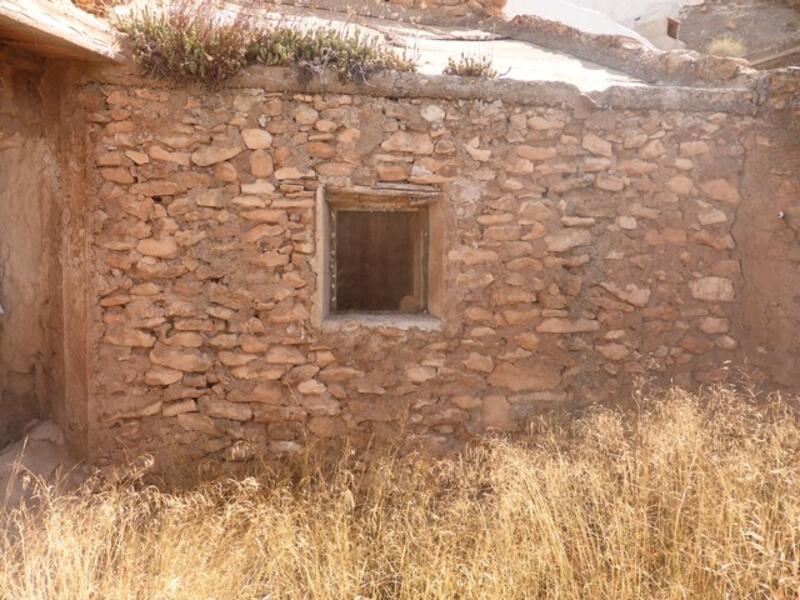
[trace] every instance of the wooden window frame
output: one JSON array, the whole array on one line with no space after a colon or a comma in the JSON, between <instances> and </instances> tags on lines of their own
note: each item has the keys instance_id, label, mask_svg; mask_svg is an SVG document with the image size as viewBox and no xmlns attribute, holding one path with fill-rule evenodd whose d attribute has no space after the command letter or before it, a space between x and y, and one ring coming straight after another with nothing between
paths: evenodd
<instances>
[{"instance_id":1,"label":"wooden window frame","mask_svg":"<svg viewBox=\"0 0 800 600\"><path fill-rule=\"evenodd\" d=\"M317 327L344 321L366 325L401 325L437 329L441 327L443 301L444 259L444 221L442 213L441 190L435 187L406 184L370 187L358 186L343 187L335 186L320 186L317 191L316 207L315 258L315 269L317 276L317 286L312 318ZM335 217L337 211L399 212L420 212L422 219L419 251L420 256L419 281L426 311L422 313L381 312L355 312L335 313L335 270L333 266L335 258Z\"/></svg>"}]
</instances>

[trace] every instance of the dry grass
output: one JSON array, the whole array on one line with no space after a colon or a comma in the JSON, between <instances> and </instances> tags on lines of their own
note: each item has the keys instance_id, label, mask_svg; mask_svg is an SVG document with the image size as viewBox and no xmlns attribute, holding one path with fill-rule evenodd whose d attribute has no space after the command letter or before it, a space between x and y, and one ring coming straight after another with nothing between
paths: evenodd
<instances>
[{"instance_id":1,"label":"dry grass","mask_svg":"<svg viewBox=\"0 0 800 600\"><path fill-rule=\"evenodd\" d=\"M676 390L657 400L642 400L638 418L601 410L564 428L541 424L529 444L492 441L460 457L437 461L386 458L367 468L350 459L325 474L307 469L242 480L207 483L190 492L167 493L141 484L63 495L44 492L39 511L7 511L0 544L0 597L17 599L154 598L184 599L295 598L556 598L563 599L796 598L800 587L800 425L794 412L778 401L757 409L748 397L717 389L699 398Z\"/></svg>"},{"instance_id":2,"label":"dry grass","mask_svg":"<svg viewBox=\"0 0 800 600\"><path fill-rule=\"evenodd\" d=\"M745 44L736 38L729 35L723 35L712 40L706 47L706 53L712 55L735 58L742 58L746 55L747 51Z\"/></svg>"}]
</instances>

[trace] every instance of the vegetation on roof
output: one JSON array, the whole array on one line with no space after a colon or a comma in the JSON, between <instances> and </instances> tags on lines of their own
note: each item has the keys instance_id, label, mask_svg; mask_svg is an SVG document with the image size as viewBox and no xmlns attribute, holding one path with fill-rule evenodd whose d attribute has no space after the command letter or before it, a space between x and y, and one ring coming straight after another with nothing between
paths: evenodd
<instances>
[{"instance_id":1,"label":"vegetation on roof","mask_svg":"<svg viewBox=\"0 0 800 600\"><path fill-rule=\"evenodd\" d=\"M706 47L706 52L711 55L735 58L741 58L745 56L747 52L746 46L741 40L729 35L722 35L712 40Z\"/></svg>"},{"instance_id":2,"label":"vegetation on roof","mask_svg":"<svg viewBox=\"0 0 800 600\"><path fill-rule=\"evenodd\" d=\"M462 53L457 61L452 58L448 58L448 64L442 72L446 75L453 75L465 77L479 77L492 79L496 79L499 75L492 65L492 61L489 57L483 56L469 56Z\"/></svg>"},{"instance_id":3,"label":"vegetation on roof","mask_svg":"<svg viewBox=\"0 0 800 600\"><path fill-rule=\"evenodd\" d=\"M417 69L413 60L382 45L376 39L331 28L300 29L294 26L265 24L242 11L226 20L211 3L180 0L161 8L147 7L116 18L115 25L125 36L129 50L136 64L148 75L183 82L198 81L213 88L248 65L295 66L301 78L306 79L331 68L342 80L364 83L370 75L383 70L391 70L412 72Z\"/></svg>"}]
</instances>

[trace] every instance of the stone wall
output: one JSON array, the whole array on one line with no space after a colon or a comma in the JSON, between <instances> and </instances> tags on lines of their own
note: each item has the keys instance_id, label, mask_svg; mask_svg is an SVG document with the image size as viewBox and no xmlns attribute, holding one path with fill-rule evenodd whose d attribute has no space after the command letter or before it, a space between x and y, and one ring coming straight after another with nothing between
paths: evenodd
<instances>
[{"instance_id":1,"label":"stone wall","mask_svg":"<svg viewBox=\"0 0 800 600\"><path fill-rule=\"evenodd\" d=\"M0 315L0 447L20 434L25 424L54 407L58 396L57 337L60 284L55 258L54 229L58 212L54 206L57 196L56 142L46 94L43 85L46 69L45 62L24 53L8 50L0 46L0 216L0 303L4 314Z\"/></svg>"},{"instance_id":2,"label":"stone wall","mask_svg":"<svg viewBox=\"0 0 800 600\"><path fill-rule=\"evenodd\" d=\"M90 410L91 452L96 456L142 451L236 459L255 452L276 455L315 442L348 437L358 446L397 440L436 451L450 449L487 430L520 431L529 418L548 410L574 410L593 402L624 403L636 379L694 385L724 380L746 351L740 338L744 277L733 230L742 197L747 145L758 138L748 111L714 112L726 102L705 92L700 103L687 91L685 110L659 109L658 105L683 103L673 91L657 92L636 111L613 105L601 110L572 90L563 98L525 104L464 98L440 99L420 83L421 98L391 98L355 93L298 94L273 92L252 78L253 87L232 87L216 92L164 88L133 80L87 85L81 93L89 124L90 169L86 217L90 224ZM320 245L316 243L318 188L377 187L387 183L418 184L442 189L443 262L441 327L425 328L359 323L334 327L315 325Z\"/></svg>"},{"instance_id":3,"label":"stone wall","mask_svg":"<svg viewBox=\"0 0 800 600\"><path fill-rule=\"evenodd\" d=\"M390 4L427 11L433 11L446 16L457 16L490 14L499 14L506 3L506 0L388 0Z\"/></svg>"}]
</instances>

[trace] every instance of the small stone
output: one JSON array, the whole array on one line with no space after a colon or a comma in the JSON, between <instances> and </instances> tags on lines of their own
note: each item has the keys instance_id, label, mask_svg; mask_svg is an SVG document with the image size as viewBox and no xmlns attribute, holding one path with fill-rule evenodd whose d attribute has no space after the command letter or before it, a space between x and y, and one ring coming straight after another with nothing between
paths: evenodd
<instances>
[{"instance_id":1,"label":"small stone","mask_svg":"<svg viewBox=\"0 0 800 600\"><path fill-rule=\"evenodd\" d=\"M152 366L145 374L145 382L147 385L160 386L169 386L182 380L184 373L178 370L157 366Z\"/></svg>"},{"instance_id":2,"label":"small stone","mask_svg":"<svg viewBox=\"0 0 800 600\"><path fill-rule=\"evenodd\" d=\"M535 333L526 332L518 335L515 339L516 342L519 347L529 351L535 351L539 348L541 341L539 337Z\"/></svg>"},{"instance_id":3,"label":"small stone","mask_svg":"<svg viewBox=\"0 0 800 600\"><path fill-rule=\"evenodd\" d=\"M709 197L714 200L727 203L732 205L736 205L741 201L741 197L736 187L724 179L712 179L701 184L701 190Z\"/></svg>"},{"instance_id":4,"label":"small stone","mask_svg":"<svg viewBox=\"0 0 800 600\"><path fill-rule=\"evenodd\" d=\"M598 175L595 182L595 186L599 189L614 192L621 192L625 187L625 181L617 177L610 176Z\"/></svg>"},{"instance_id":5,"label":"small stone","mask_svg":"<svg viewBox=\"0 0 800 600\"><path fill-rule=\"evenodd\" d=\"M214 424L213 420L209 417L195 412L182 413L177 415L177 422L180 427L187 431L195 431L216 437L222 434Z\"/></svg>"},{"instance_id":6,"label":"small stone","mask_svg":"<svg viewBox=\"0 0 800 600\"><path fill-rule=\"evenodd\" d=\"M206 146L192 153L191 158L193 163L201 167L210 166L229 160L239 155L244 149L240 146Z\"/></svg>"},{"instance_id":7,"label":"small stone","mask_svg":"<svg viewBox=\"0 0 800 600\"><path fill-rule=\"evenodd\" d=\"M248 148L252 150L258 150L268 148L271 146L273 139L272 135L267 131L260 129L246 129L241 132L243 141Z\"/></svg>"},{"instance_id":8,"label":"small stone","mask_svg":"<svg viewBox=\"0 0 800 600\"><path fill-rule=\"evenodd\" d=\"M265 178L271 176L274 171L273 161L269 153L264 150L256 150L250 154L249 161L251 174L257 178Z\"/></svg>"},{"instance_id":9,"label":"small stone","mask_svg":"<svg viewBox=\"0 0 800 600\"><path fill-rule=\"evenodd\" d=\"M634 230L638 228L638 224L637 220L633 217L629 216L621 216L617 219L617 223L620 228L626 230Z\"/></svg>"},{"instance_id":10,"label":"small stone","mask_svg":"<svg viewBox=\"0 0 800 600\"><path fill-rule=\"evenodd\" d=\"M381 144L381 147L388 152L404 152L427 155L433 153L434 147L429 135L425 133L411 133L403 131L397 131Z\"/></svg>"},{"instance_id":11,"label":"small stone","mask_svg":"<svg viewBox=\"0 0 800 600\"><path fill-rule=\"evenodd\" d=\"M708 302L732 302L735 297L733 282L729 279L723 277L711 276L692 281L689 285L691 290L692 296L696 299Z\"/></svg>"},{"instance_id":12,"label":"small stone","mask_svg":"<svg viewBox=\"0 0 800 600\"><path fill-rule=\"evenodd\" d=\"M663 156L666 152L664 145L660 139L656 139L648 142L642 147L639 153L643 159L654 159Z\"/></svg>"},{"instance_id":13,"label":"small stone","mask_svg":"<svg viewBox=\"0 0 800 600\"><path fill-rule=\"evenodd\" d=\"M504 363L497 366L487 380L490 385L509 389L516 392L527 391L541 391L553 389L560 383L561 377L557 371L543 364L536 364L529 366L521 366L508 363Z\"/></svg>"},{"instance_id":14,"label":"small stone","mask_svg":"<svg viewBox=\"0 0 800 600\"><path fill-rule=\"evenodd\" d=\"M453 396L452 401L454 405L463 410L471 410L482 406L483 402L480 398L473 396L463 395Z\"/></svg>"},{"instance_id":15,"label":"small stone","mask_svg":"<svg viewBox=\"0 0 800 600\"><path fill-rule=\"evenodd\" d=\"M296 365L305 364L307 360L304 354L294 347L284 346L273 346L267 351L266 358L266 362L272 364L289 364Z\"/></svg>"},{"instance_id":16,"label":"small stone","mask_svg":"<svg viewBox=\"0 0 800 600\"><path fill-rule=\"evenodd\" d=\"M191 398L184 399L174 402L163 407L162 411L162 415L166 417L171 417L183 414L197 412L198 408L195 400Z\"/></svg>"},{"instance_id":17,"label":"small stone","mask_svg":"<svg viewBox=\"0 0 800 600\"><path fill-rule=\"evenodd\" d=\"M315 109L305 104L300 104L293 112L293 117L296 122L301 125L312 125L318 120L319 114Z\"/></svg>"},{"instance_id":18,"label":"small stone","mask_svg":"<svg viewBox=\"0 0 800 600\"><path fill-rule=\"evenodd\" d=\"M513 430L514 426L511 416L511 405L505 397L497 395L487 396L483 401L481 413L484 424L488 429L498 429L504 431L509 431Z\"/></svg>"},{"instance_id":19,"label":"small stone","mask_svg":"<svg viewBox=\"0 0 800 600\"><path fill-rule=\"evenodd\" d=\"M728 220L726 213L719 209L711 208L698 213L698 219L700 224L705 226L724 223Z\"/></svg>"},{"instance_id":20,"label":"small stone","mask_svg":"<svg viewBox=\"0 0 800 600\"><path fill-rule=\"evenodd\" d=\"M651 290L632 284L628 284L623 288L612 282L603 282L600 285L615 296L620 299L634 306L643 307L647 305L651 294Z\"/></svg>"},{"instance_id":21,"label":"small stone","mask_svg":"<svg viewBox=\"0 0 800 600\"><path fill-rule=\"evenodd\" d=\"M314 176L314 172L310 170L308 171L301 171L294 167L284 167L275 171L274 175L279 180L290 180L308 178Z\"/></svg>"},{"instance_id":22,"label":"small stone","mask_svg":"<svg viewBox=\"0 0 800 600\"><path fill-rule=\"evenodd\" d=\"M691 157L709 153L710 149L707 143L702 141L695 141L691 142L684 142L680 144L680 154L684 156Z\"/></svg>"},{"instance_id":23,"label":"small stone","mask_svg":"<svg viewBox=\"0 0 800 600\"><path fill-rule=\"evenodd\" d=\"M130 194L139 194L152 197L157 196L173 196L186 189L182 186L172 181L153 180L153 181L144 182L133 185L130 189Z\"/></svg>"},{"instance_id":24,"label":"small stone","mask_svg":"<svg viewBox=\"0 0 800 600\"><path fill-rule=\"evenodd\" d=\"M676 175L668 180L666 185L669 190L679 195L687 195L691 193L694 187L691 179L682 175Z\"/></svg>"},{"instance_id":25,"label":"small stone","mask_svg":"<svg viewBox=\"0 0 800 600\"><path fill-rule=\"evenodd\" d=\"M109 327L103 339L104 342L112 345L124 347L137 347L150 348L155 344L156 339L153 335L137 329L132 329L113 327Z\"/></svg>"},{"instance_id":26,"label":"small stone","mask_svg":"<svg viewBox=\"0 0 800 600\"><path fill-rule=\"evenodd\" d=\"M308 395L321 395L327 391L327 387L323 384L318 381L314 380L308 380L302 382L298 384L297 389L301 394Z\"/></svg>"},{"instance_id":27,"label":"small stone","mask_svg":"<svg viewBox=\"0 0 800 600\"><path fill-rule=\"evenodd\" d=\"M117 167L115 168L108 168L100 169L100 173L104 180L125 185L132 184L136 181L131 174L129 169L124 167Z\"/></svg>"},{"instance_id":28,"label":"small stone","mask_svg":"<svg viewBox=\"0 0 800 600\"><path fill-rule=\"evenodd\" d=\"M598 331L600 328L600 324L597 320L583 319L579 319L572 321L568 319L554 317L545 320L537 326L536 330L543 333L581 333Z\"/></svg>"},{"instance_id":29,"label":"small stone","mask_svg":"<svg viewBox=\"0 0 800 600\"><path fill-rule=\"evenodd\" d=\"M547 250L551 252L566 252L574 248L591 244L592 238L591 233L584 229L566 229L544 237L544 239Z\"/></svg>"},{"instance_id":30,"label":"small stone","mask_svg":"<svg viewBox=\"0 0 800 600\"><path fill-rule=\"evenodd\" d=\"M726 333L729 331L730 327L729 321L725 318L706 317L701 320L699 325L701 330L705 333L709 334Z\"/></svg>"},{"instance_id":31,"label":"small stone","mask_svg":"<svg viewBox=\"0 0 800 600\"><path fill-rule=\"evenodd\" d=\"M136 248L138 252L146 256L152 256L158 258L170 259L177 256L178 246L174 238L170 237L166 237L161 239L150 238L142 240L138 243Z\"/></svg>"},{"instance_id":32,"label":"small stone","mask_svg":"<svg viewBox=\"0 0 800 600\"><path fill-rule=\"evenodd\" d=\"M416 366L412 367L406 368L405 373L408 380L413 383L424 383L436 377L437 373L435 368L427 366Z\"/></svg>"},{"instance_id":33,"label":"small stone","mask_svg":"<svg viewBox=\"0 0 800 600\"><path fill-rule=\"evenodd\" d=\"M613 155L613 147L611 143L601 138L595 134L591 133L584 136L582 143L582 147L586 150L594 154L611 158Z\"/></svg>"},{"instance_id":34,"label":"small stone","mask_svg":"<svg viewBox=\"0 0 800 600\"><path fill-rule=\"evenodd\" d=\"M526 145L516 146L516 153L518 157L533 161L541 161L553 158L557 156L559 151L554 147L537 147Z\"/></svg>"},{"instance_id":35,"label":"small stone","mask_svg":"<svg viewBox=\"0 0 800 600\"><path fill-rule=\"evenodd\" d=\"M446 115L445 111L440 107L436 105L424 105L420 112L423 119L431 123L441 123L444 119Z\"/></svg>"},{"instance_id":36,"label":"small stone","mask_svg":"<svg viewBox=\"0 0 800 600\"><path fill-rule=\"evenodd\" d=\"M212 368L213 363L207 355L196 350L171 348L158 342L150 353L150 360L153 364L166 367L175 370L187 372L205 372Z\"/></svg>"},{"instance_id":37,"label":"small stone","mask_svg":"<svg viewBox=\"0 0 800 600\"><path fill-rule=\"evenodd\" d=\"M597 350L608 360L617 361L622 359L628 355L629 351L626 346L619 344L615 344L610 344L597 346Z\"/></svg>"},{"instance_id":38,"label":"small stone","mask_svg":"<svg viewBox=\"0 0 800 600\"><path fill-rule=\"evenodd\" d=\"M210 417L226 419L237 421L246 421L251 419L253 415L252 409L248 405L240 403L233 403L210 396L201 397L198 403L202 412Z\"/></svg>"},{"instance_id":39,"label":"small stone","mask_svg":"<svg viewBox=\"0 0 800 600\"><path fill-rule=\"evenodd\" d=\"M469 370L480 372L491 373L494 368L494 362L491 357L472 352L467 359L461 363Z\"/></svg>"},{"instance_id":40,"label":"small stone","mask_svg":"<svg viewBox=\"0 0 800 600\"><path fill-rule=\"evenodd\" d=\"M478 264L498 262L499 258L498 254L494 251L477 249L466 246L462 246L452 250L448 253L448 259L455 262L463 262L470 267Z\"/></svg>"},{"instance_id":41,"label":"small stone","mask_svg":"<svg viewBox=\"0 0 800 600\"><path fill-rule=\"evenodd\" d=\"M257 355L244 353L225 351L220 351L217 355L221 363L226 366L233 367L246 365L259 357Z\"/></svg>"}]
</instances>

